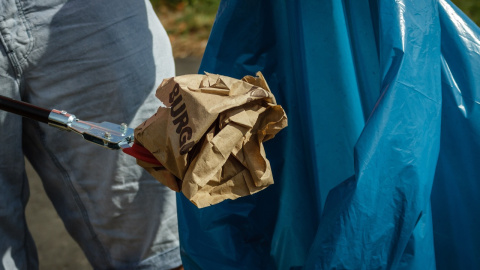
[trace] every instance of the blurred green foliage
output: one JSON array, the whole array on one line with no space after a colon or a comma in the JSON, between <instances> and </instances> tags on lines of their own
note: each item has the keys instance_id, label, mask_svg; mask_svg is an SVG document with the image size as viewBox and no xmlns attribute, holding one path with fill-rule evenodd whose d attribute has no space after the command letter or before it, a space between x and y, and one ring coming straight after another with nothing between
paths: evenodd
<instances>
[{"instance_id":1,"label":"blurred green foliage","mask_svg":"<svg viewBox=\"0 0 480 270\"><path fill-rule=\"evenodd\" d=\"M158 16L169 36L174 57L178 58L182 58L190 56L199 57L203 55L211 29L215 20L216 14L221 0L150 0Z\"/></svg>"},{"instance_id":2,"label":"blurred green foliage","mask_svg":"<svg viewBox=\"0 0 480 270\"><path fill-rule=\"evenodd\" d=\"M480 0L452 0L453 3L457 6L470 18L478 25L480 25Z\"/></svg>"},{"instance_id":3,"label":"blurred green foliage","mask_svg":"<svg viewBox=\"0 0 480 270\"><path fill-rule=\"evenodd\" d=\"M175 35L187 35L191 34L202 35L197 38L207 38L210 30L213 24L220 0L150 0L157 13L162 13L169 12L177 14L175 17L175 22L178 27L167 28L167 33Z\"/></svg>"},{"instance_id":4,"label":"blurred green foliage","mask_svg":"<svg viewBox=\"0 0 480 270\"><path fill-rule=\"evenodd\" d=\"M189 6L193 8L197 11L201 13L215 14L219 5L220 0L151 0L152 5L157 9L163 6L165 6L171 9L176 9L180 6Z\"/></svg>"}]
</instances>

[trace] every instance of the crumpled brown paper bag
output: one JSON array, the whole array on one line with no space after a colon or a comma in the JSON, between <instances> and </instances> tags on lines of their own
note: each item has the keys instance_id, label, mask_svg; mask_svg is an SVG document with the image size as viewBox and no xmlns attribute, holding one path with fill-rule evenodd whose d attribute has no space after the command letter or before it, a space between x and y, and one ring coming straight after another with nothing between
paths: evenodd
<instances>
[{"instance_id":1,"label":"crumpled brown paper bag","mask_svg":"<svg viewBox=\"0 0 480 270\"><path fill-rule=\"evenodd\" d=\"M273 183L271 168L262 143L274 137L276 133L287 126L287 117L282 107L277 104L262 74L258 72L257 77L247 76L241 80L213 74L179 76L164 80L157 90L156 95L166 106L159 108L156 114L135 129L135 139L153 154L158 161L164 165L165 169L141 161L137 162L148 171L158 180L175 191L181 191L192 202L199 207L203 207L218 203L226 199L234 199L261 191Z\"/></svg>"}]
</instances>

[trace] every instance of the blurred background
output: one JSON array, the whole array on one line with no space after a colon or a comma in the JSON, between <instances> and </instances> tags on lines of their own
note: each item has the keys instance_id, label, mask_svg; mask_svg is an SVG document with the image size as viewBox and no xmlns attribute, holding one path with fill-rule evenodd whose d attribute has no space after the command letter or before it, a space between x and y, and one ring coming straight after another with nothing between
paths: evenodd
<instances>
[{"instance_id":1,"label":"blurred background","mask_svg":"<svg viewBox=\"0 0 480 270\"><path fill-rule=\"evenodd\" d=\"M220 0L150 0L167 32L171 41L176 64L177 75L196 73L200 64L215 17ZM62 223L45 194L40 179L28 162L26 168L30 183L31 195L26 212L28 225L36 242L38 250L41 270L50 270L65 269L80 270L91 269L79 247L66 232ZM480 0L454 0L453 2L459 7L478 25L480 24Z\"/></svg>"},{"instance_id":2,"label":"blurred background","mask_svg":"<svg viewBox=\"0 0 480 270\"><path fill-rule=\"evenodd\" d=\"M170 38L172 44L173 52L175 58L186 58L190 57L201 58L205 49L211 28L215 19L216 12L221 0L151 0L152 5L156 11L159 18L166 30Z\"/></svg>"},{"instance_id":3,"label":"blurred background","mask_svg":"<svg viewBox=\"0 0 480 270\"><path fill-rule=\"evenodd\" d=\"M480 1L478 0L453 0L452 2L456 5L470 18L478 25L480 25Z\"/></svg>"}]
</instances>

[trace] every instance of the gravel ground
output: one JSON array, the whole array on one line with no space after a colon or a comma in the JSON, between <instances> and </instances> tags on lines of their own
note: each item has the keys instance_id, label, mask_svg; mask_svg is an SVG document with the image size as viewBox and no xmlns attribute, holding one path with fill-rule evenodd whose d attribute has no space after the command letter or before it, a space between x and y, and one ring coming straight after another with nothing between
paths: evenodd
<instances>
[{"instance_id":1,"label":"gravel ground","mask_svg":"<svg viewBox=\"0 0 480 270\"><path fill-rule=\"evenodd\" d=\"M44 191L41 181L31 165L27 162L26 169L30 184L31 196L26 210L27 222L30 230L36 243L37 247L40 264L40 270L81 270L92 269L79 247L67 233L61 221ZM177 75L197 73L201 61L197 58L186 58L184 59L176 59L176 71Z\"/></svg>"}]
</instances>

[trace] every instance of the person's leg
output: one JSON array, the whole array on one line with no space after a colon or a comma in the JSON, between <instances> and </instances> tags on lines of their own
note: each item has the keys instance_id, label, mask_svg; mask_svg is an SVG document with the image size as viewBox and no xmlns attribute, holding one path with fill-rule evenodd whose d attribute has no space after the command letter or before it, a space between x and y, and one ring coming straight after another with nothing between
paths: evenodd
<instances>
[{"instance_id":1,"label":"person's leg","mask_svg":"<svg viewBox=\"0 0 480 270\"><path fill-rule=\"evenodd\" d=\"M25 269L38 269L38 260L34 244L26 225L24 211L28 198L29 192L28 183L24 169L24 159L22 149L22 117L0 110L0 236L0 269L4 270ZM11 30L21 32L21 26L12 26L12 22L16 20L15 10L9 9L9 5L4 5L2 11L3 16L0 21L0 95L20 100L20 79L15 70L15 57L17 52L17 41L29 42L27 40L10 34Z\"/></svg>"},{"instance_id":2,"label":"person's leg","mask_svg":"<svg viewBox=\"0 0 480 270\"><path fill-rule=\"evenodd\" d=\"M55 12L38 9L25 3L25 17L31 28L31 34L35 39L35 45L28 57L28 66L24 72L26 87L25 100L38 106L65 110L83 120L97 122L107 121L120 124L124 122L133 128L155 113L159 103L154 96L155 89L162 79L174 75L174 67L168 37L155 16L148 1L71 0L57 5ZM24 147L26 155L41 177L48 195L54 204L68 231L81 246L89 260L96 269L169 269L180 265L175 198L175 193L157 182L138 166L134 159L118 151L111 151L85 141L77 134L60 131L54 128L31 121L24 121Z\"/></svg>"}]
</instances>

